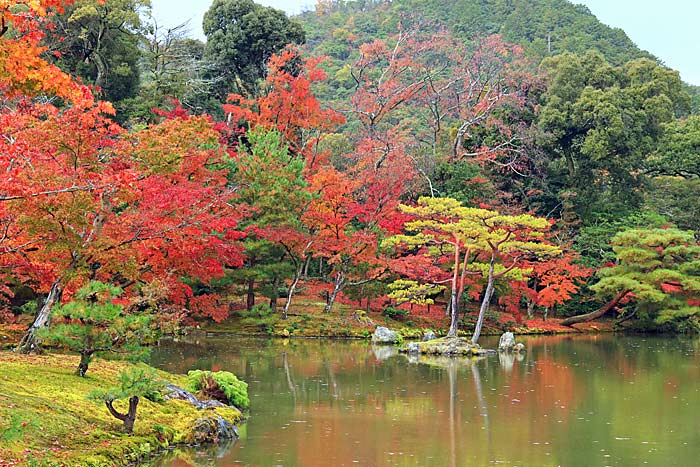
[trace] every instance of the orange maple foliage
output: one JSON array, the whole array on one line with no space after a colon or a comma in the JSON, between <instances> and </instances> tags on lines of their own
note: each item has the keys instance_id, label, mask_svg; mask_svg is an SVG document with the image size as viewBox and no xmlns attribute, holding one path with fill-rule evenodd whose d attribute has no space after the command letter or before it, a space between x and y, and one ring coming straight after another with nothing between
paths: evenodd
<instances>
[{"instance_id":1,"label":"orange maple foliage","mask_svg":"<svg viewBox=\"0 0 700 467\"><path fill-rule=\"evenodd\" d=\"M18 1L0 0L0 95L12 98L29 95L49 94L64 98L70 101L79 100L82 96L81 86L69 75L63 72L56 66L49 63L40 55L47 49L39 44L44 36L39 27L42 22L46 22L51 10L61 11L64 6L70 4L72 0L23 0Z\"/></svg>"}]
</instances>

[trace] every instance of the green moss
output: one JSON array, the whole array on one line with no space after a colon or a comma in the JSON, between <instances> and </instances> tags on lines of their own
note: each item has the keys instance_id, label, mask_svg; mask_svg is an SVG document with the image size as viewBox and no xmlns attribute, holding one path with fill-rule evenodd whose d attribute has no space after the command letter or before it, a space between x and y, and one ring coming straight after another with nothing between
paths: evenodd
<instances>
[{"instance_id":1,"label":"green moss","mask_svg":"<svg viewBox=\"0 0 700 467\"><path fill-rule=\"evenodd\" d=\"M187 442L193 422L202 417L204 413L185 401L170 401L155 403L145 399L140 402L133 436L121 432L121 423L110 415L103 404L88 400L88 395L95 390L107 390L117 383L119 374L130 366L126 362L102 361L83 379L74 374L79 357L62 355L26 356L0 351L0 454L0 458L16 461L17 465L61 465L65 467L108 467L124 465L150 455L167 446ZM214 411L233 424L242 421L242 414L234 408L221 408ZM155 371L159 377L181 387L187 386L187 377ZM119 410L126 411L126 402L114 403Z\"/></svg>"}]
</instances>

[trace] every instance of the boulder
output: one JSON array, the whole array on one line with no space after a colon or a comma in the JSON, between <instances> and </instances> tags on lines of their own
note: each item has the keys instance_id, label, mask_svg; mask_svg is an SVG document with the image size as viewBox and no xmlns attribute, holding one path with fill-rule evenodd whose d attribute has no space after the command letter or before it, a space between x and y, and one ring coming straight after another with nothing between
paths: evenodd
<instances>
[{"instance_id":1,"label":"boulder","mask_svg":"<svg viewBox=\"0 0 700 467\"><path fill-rule=\"evenodd\" d=\"M379 326L375 331L372 337L372 343L379 344L394 344L400 341L399 337L397 333L385 327Z\"/></svg>"},{"instance_id":2,"label":"boulder","mask_svg":"<svg viewBox=\"0 0 700 467\"><path fill-rule=\"evenodd\" d=\"M194 424L187 438L189 442L196 444L211 443L215 443L225 439L234 439L238 437L237 429L234 425L227 421L217 414L211 414L198 419Z\"/></svg>"},{"instance_id":3,"label":"boulder","mask_svg":"<svg viewBox=\"0 0 700 467\"><path fill-rule=\"evenodd\" d=\"M513 351L517 353L521 353L525 351L525 345L521 343L517 343L513 349Z\"/></svg>"},{"instance_id":4,"label":"boulder","mask_svg":"<svg viewBox=\"0 0 700 467\"><path fill-rule=\"evenodd\" d=\"M439 337L431 330L424 332L424 334L422 340L424 342L437 339Z\"/></svg>"},{"instance_id":5,"label":"boulder","mask_svg":"<svg viewBox=\"0 0 700 467\"><path fill-rule=\"evenodd\" d=\"M512 352L516 344L514 334L511 332L504 332L500 338L498 348L499 352Z\"/></svg>"},{"instance_id":6,"label":"boulder","mask_svg":"<svg viewBox=\"0 0 700 467\"><path fill-rule=\"evenodd\" d=\"M164 400L183 400L189 402L194 405L198 408L202 408L202 404L196 396L192 393L184 389L172 384L167 384L165 388L164 395Z\"/></svg>"},{"instance_id":7,"label":"boulder","mask_svg":"<svg viewBox=\"0 0 700 467\"><path fill-rule=\"evenodd\" d=\"M405 352L409 353L410 354L416 354L420 353L420 348L419 344L415 342L410 342L412 343L408 343L405 347Z\"/></svg>"},{"instance_id":8,"label":"boulder","mask_svg":"<svg viewBox=\"0 0 700 467\"><path fill-rule=\"evenodd\" d=\"M206 414L197 420L191 428L187 437L188 442L196 444L218 442L221 440L238 438L238 431L236 426L213 411L205 410L228 406L216 400L207 400L201 401L191 392L172 384L167 384L164 397L167 400L183 400L192 404L198 409L205 411Z\"/></svg>"}]
</instances>

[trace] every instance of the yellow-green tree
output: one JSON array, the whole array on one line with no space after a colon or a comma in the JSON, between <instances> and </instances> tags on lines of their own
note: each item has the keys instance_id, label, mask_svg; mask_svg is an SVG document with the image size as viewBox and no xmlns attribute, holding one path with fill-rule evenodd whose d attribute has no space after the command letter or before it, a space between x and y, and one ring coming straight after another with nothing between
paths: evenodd
<instances>
[{"instance_id":1,"label":"yellow-green tree","mask_svg":"<svg viewBox=\"0 0 700 467\"><path fill-rule=\"evenodd\" d=\"M422 268L413 268L413 275L404 268L398 271L403 274L416 276L415 270L423 270L420 276L398 281L393 286L392 297L400 301L429 303L428 295L449 286L451 323L448 337L453 337L457 334L460 308L469 277L480 277L486 285L482 298L479 316L471 341L476 343L479 338L485 314L493 297L495 281L504 278L523 281L532 271L525 266L526 262L545 260L561 253L559 248L544 241L544 234L550 227L548 220L527 215L503 215L495 211L464 206L454 198L419 198L416 206L401 205L401 210L413 218L404 224L405 234L394 236L387 240L386 245L396 246L399 251L410 255L410 263L427 265Z\"/></svg>"}]
</instances>

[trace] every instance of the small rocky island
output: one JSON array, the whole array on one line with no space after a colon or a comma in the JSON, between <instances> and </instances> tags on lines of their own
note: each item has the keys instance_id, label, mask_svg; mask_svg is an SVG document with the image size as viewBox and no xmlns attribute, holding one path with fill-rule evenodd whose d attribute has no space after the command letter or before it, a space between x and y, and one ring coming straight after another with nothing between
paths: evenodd
<instances>
[{"instance_id":1,"label":"small rocky island","mask_svg":"<svg viewBox=\"0 0 700 467\"><path fill-rule=\"evenodd\" d=\"M475 357L484 356L497 353L497 351L483 348L466 338L460 337L446 337L442 338L425 339L421 342L411 342L407 344L399 349L400 353L452 356L464 356ZM525 348L524 344L515 342L515 338L513 332L506 332L501 337L499 343L498 352L504 353L519 352L524 352ZM432 332L430 336L425 337L433 337L435 336Z\"/></svg>"}]
</instances>

